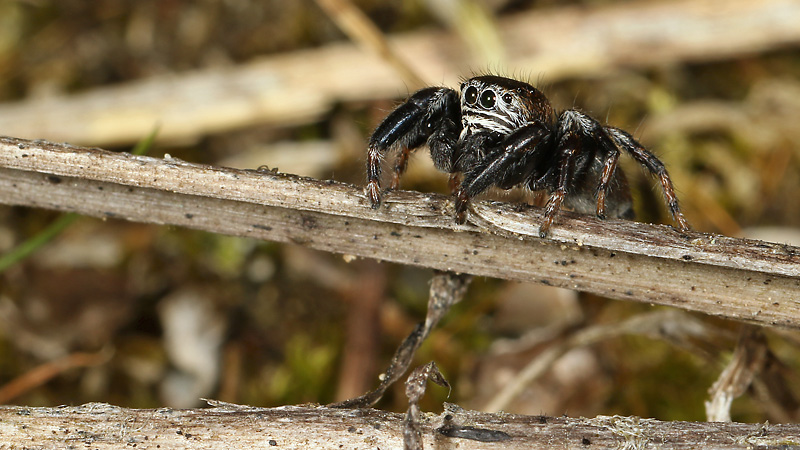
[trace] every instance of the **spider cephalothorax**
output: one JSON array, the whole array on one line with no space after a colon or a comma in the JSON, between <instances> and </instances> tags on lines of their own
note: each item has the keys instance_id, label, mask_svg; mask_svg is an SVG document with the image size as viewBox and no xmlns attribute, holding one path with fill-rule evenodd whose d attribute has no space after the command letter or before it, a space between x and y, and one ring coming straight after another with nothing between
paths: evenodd
<instances>
[{"instance_id":1,"label":"spider cephalothorax","mask_svg":"<svg viewBox=\"0 0 800 450\"><path fill-rule=\"evenodd\" d=\"M680 210L673 186L663 163L626 132L620 129L601 125L598 121L576 110L568 110L556 115L547 99L539 90L524 82L496 76L478 76L462 82L460 94L451 88L431 87L418 91L394 111L378 126L370 139L367 162L368 183L366 193L373 207L377 208L381 201L380 175L382 154L392 147L401 149L395 165L391 189L397 189L401 175L405 170L410 151L427 144L436 168L451 174L457 222L464 223L470 199L493 186L506 189L521 185L535 191L545 191L550 194L539 236L545 237L558 211L565 205L581 213L596 213L598 217L633 218L631 197L624 173L615 169L622 149L659 178L672 216L682 231L690 227Z\"/></svg>"}]
</instances>

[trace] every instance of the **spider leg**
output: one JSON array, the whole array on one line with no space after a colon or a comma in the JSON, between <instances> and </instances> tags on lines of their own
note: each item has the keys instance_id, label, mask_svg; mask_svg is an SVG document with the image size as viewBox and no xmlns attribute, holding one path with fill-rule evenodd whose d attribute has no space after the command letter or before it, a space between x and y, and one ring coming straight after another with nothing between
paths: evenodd
<instances>
[{"instance_id":1,"label":"spider leg","mask_svg":"<svg viewBox=\"0 0 800 450\"><path fill-rule=\"evenodd\" d=\"M463 223L466 219L466 212L470 199L478 195L494 185L499 185L498 180L502 180L501 187L512 186L521 182L528 177L535 168L541 165L540 161L548 156L541 151L541 145L549 143L552 135L551 131L544 123L537 121L526 125L509 135L495 148L490 150L485 158L475 167L464 173L462 182L454 194L455 198L456 222ZM465 143L465 146L476 145L487 145L491 140L489 135L474 135L471 142ZM477 153L465 149L465 153L473 154Z\"/></svg>"},{"instance_id":2,"label":"spider leg","mask_svg":"<svg viewBox=\"0 0 800 450\"><path fill-rule=\"evenodd\" d=\"M616 144L630 154L634 159L647 168L650 172L658 177L660 182L670 211L675 221L683 232L691 229L680 208L673 184L663 163L654 155L646 149L628 133L623 130L612 127L605 127L604 131Z\"/></svg>"},{"instance_id":3,"label":"spider leg","mask_svg":"<svg viewBox=\"0 0 800 450\"><path fill-rule=\"evenodd\" d=\"M407 168L408 162L412 148L404 147L400 152L398 156L395 161L394 170L392 181L390 185L390 190L395 190L399 188L400 182L400 178Z\"/></svg>"},{"instance_id":4,"label":"spider leg","mask_svg":"<svg viewBox=\"0 0 800 450\"><path fill-rule=\"evenodd\" d=\"M380 205L381 197L380 181L382 168L382 155L391 148L399 147L403 149L395 165L395 173L392 185L398 184L400 176L406 167L409 152L424 145L432 136L438 135L443 123L451 123L458 122L459 100L457 92L448 88L433 87L423 89L415 93L404 103L387 116L376 129L370 138L367 156L367 182L366 193L374 209Z\"/></svg>"},{"instance_id":5,"label":"spider leg","mask_svg":"<svg viewBox=\"0 0 800 450\"><path fill-rule=\"evenodd\" d=\"M438 128L428 137L427 142L435 167L445 172L453 172L454 161L457 157L456 147L456 141L460 131L451 118L447 114L441 120ZM391 184L389 189L394 190L399 188L401 175L406 171L410 154L413 148L405 147L400 152L395 161L394 172Z\"/></svg>"},{"instance_id":6,"label":"spider leg","mask_svg":"<svg viewBox=\"0 0 800 450\"><path fill-rule=\"evenodd\" d=\"M561 114L562 131L578 134L585 149L581 149L578 156L575 171L572 175L581 180L572 183L566 204L576 211L586 214L595 213L600 219L605 219L610 206L612 217L633 218L632 201L626 178L623 172L616 170L621 152L617 145L606 133L602 125L594 118L575 110L567 110ZM589 188L596 183L595 189Z\"/></svg>"},{"instance_id":7,"label":"spider leg","mask_svg":"<svg viewBox=\"0 0 800 450\"><path fill-rule=\"evenodd\" d=\"M604 220L606 217L606 198L608 194L613 176L615 175L620 153L619 149L615 147L610 148L606 156L605 162L601 173L600 180L596 189L596 216Z\"/></svg>"},{"instance_id":8,"label":"spider leg","mask_svg":"<svg viewBox=\"0 0 800 450\"><path fill-rule=\"evenodd\" d=\"M579 132L574 125L574 121L567 120L564 124L571 127L561 131L561 138L557 145L557 153L560 155L558 163L558 174L556 182L556 187L546 204L545 209L544 219L539 229L539 235L542 239L546 237L554 221L555 215L561 208L567 193L570 180L574 177L576 158L583 148L583 143Z\"/></svg>"},{"instance_id":9,"label":"spider leg","mask_svg":"<svg viewBox=\"0 0 800 450\"><path fill-rule=\"evenodd\" d=\"M448 185L450 194L454 194L458 188L461 182L461 177L458 172L455 172L451 173L448 181Z\"/></svg>"}]
</instances>

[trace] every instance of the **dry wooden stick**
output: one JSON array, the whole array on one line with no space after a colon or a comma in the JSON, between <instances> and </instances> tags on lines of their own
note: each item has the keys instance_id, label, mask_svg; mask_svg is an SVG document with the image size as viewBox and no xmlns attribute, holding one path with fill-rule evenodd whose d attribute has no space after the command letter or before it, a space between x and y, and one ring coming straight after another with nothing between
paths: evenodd
<instances>
[{"instance_id":1,"label":"dry wooden stick","mask_svg":"<svg viewBox=\"0 0 800 450\"><path fill-rule=\"evenodd\" d=\"M408 65L406 61L395 52L375 24L356 6L350 0L316 0L317 4L325 10L331 19L335 21L341 30L347 34L353 41L362 46L365 50L373 52L393 67L394 69L409 86L413 91L426 85L423 79Z\"/></svg>"},{"instance_id":2,"label":"dry wooden stick","mask_svg":"<svg viewBox=\"0 0 800 450\"><path fill-rule=\"evenodd\" d=\"M100 449L120 448L203 449L301 448L311 450L335 448L359 449L402 448L402 415L370 409L348 410L311 406L292 406L273 408L258 408L211 402L213 407L207 409L175 410L168 408L137 410L97 403L74 407L39 408L10 406L0 407L0 447L50 449L73 447ZM724 449L787 449L800 447L800 424L768 424L667 422L632 417L600 416L593 419L480 413L461 409L454 405L446 405L441 415L423 414L420 426L425 448L485 449L490 448L517 449L631 449L648 448L671 449L703 448Z\"/></svg>"},{"instance_id":3,"label":"dry wooden stick","mask_svg":"<svg viewBox=\"0 0 800 450\"><path fill-rule=\"evenodd\" d=\"M614 298L666 305L764 325L800 328L800 247L693 232L681 233L671 227L561 213L548 239L537 238L541 214L537 207L521 212L506 203L475 202L467 224L455 225L450 199L443 196L402 191L388 194L381 210L371 210L361 188L333 181L320 181L282 174L222 168L43 142L0 137L0 203L78 212L90 216L183 226L207 231L303 245L321 250L457 272L558 286Z\"/></svg>"},{"instance_id":4,"label":"dry wooden stick","mask_svg":"<svg viewBox=\"0 0 800 450\"><path fill-rule=\"evenodd\" d=\"M24 393L44 384L51 379L68 370L80 367L88 367L103 364L109 361L112 355L111 350L105 349L95 353L82 353L84 352L73 353L53 361L44 363L0 386L0 404L6 404Z\"/></svg>"},{"instance_id":5,"label":"dry wooden stick","mask_svg":"<svg viewBox=\"0 0 800 450\"><path fill-rule=\"evenodd\" d=\"M709 390L710 399L705 401L707 421L731 422L731 415L730 411L733 400L745 393L751 386L757 374L763 370L768 359L769 349L762 327L746 326L741 329L739 341L729 363Z\"/></svg>"},{"instance_id":6,"label":"dry wooden stick","mask_svg":"<svg viewBox=\"0 0 800 450\"><path fill-rule=\"evenodd\" d=\"M447 272L441 272L433 276L429 293L428 308L425 321L419 324L401 344L394 353L389 366L380 377L381 382L377 388L363 395L329 405L333 407L344 408L361 408L373 406L382 398L388 388L402 377L410 366L416 352L431 332L454 304L460 302L463 298L471 281L471 276Z\"/></svg>"},{"instance_id":7,"label":"dry wooden stick","mask_svg":"<svg viewBox=\"0 0 800 450\"><path fill-rule=\"evenodd\" d=\"M387 62L348 43L334 43L321 48L271 56L235 67L213 68L181 74L171 74L75 94L28 100L11 104L0 104L0 131L15 136L94 145L129 144L150 133L156 124L160 125L159 140L186 140L258 123L289 124L312 121L327 113L335 102L406 96L409 90ZM496 70L554 81L566 76L595 75L622 67L640 67L735 57L800 43L800 4L794 0L670 0L658 2L629 2L602 8L572 7L531 11L502 18L498 23L506 58L502 67L492 66L489 61L470 61L469 52L452 33L427 30L390 38L388 43L423 79L456 87L459 79L473 71Z\"/></svg>"}]
</instances>

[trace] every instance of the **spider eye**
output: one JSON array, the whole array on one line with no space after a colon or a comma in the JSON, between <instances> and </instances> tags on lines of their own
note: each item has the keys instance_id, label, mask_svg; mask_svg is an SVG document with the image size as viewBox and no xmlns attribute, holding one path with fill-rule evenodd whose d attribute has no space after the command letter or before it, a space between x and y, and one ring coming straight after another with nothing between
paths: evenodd
<instances>
[{"instance_id":1,"label":"spider eye","mask_svg":"<svg viewBox=\"0 0 800 450\"><path fill-rule=\"evenodd\" d=\"M511 104L513 100L513 98L512 94L508 93L504 93L502 97L503 101L507 104Z\"/></svg>"},{"instance_id":2,"label":"spider eye","mask_svg":"<svg viewBox=\"0 0 800 450\"><path fill-rule=\"evenodd\" d=\"M473 86L469 86L464 92L464 96L466 103L471 105L475 103L477 99L478 95L477 88Z\"/></svg>"},{"instance_id":3,"label":"spider eye","mask_svg":"<svg viewBox=\"0 0 800 450\"><path fill-rule=\"evenodd\" d=\"M494 91L487 89L481 94L480 99L480 105L484 108L489 109L495 106L496 100L496 95Z\"/></svg>"}]
</instances>

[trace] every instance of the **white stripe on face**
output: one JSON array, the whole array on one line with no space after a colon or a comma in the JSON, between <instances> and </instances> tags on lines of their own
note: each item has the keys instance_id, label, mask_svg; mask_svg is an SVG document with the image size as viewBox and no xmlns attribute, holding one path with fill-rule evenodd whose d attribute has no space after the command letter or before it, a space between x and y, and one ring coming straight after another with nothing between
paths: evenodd
<instances>
[{"instance_id":1,"label":"white stripe on face","mask_svg":"<svg viewBox=\"0 0 800 450\"><path fill-rule=\"evenodd\" d=\"M495 114L489 114L482 111L480 112L465 114L462 117L462 123L463 127L462 134L462 138L481 130L486 130L503 134L510 134L516 127L504 118L500 117Z\"/></svg>"}]
</instances>

